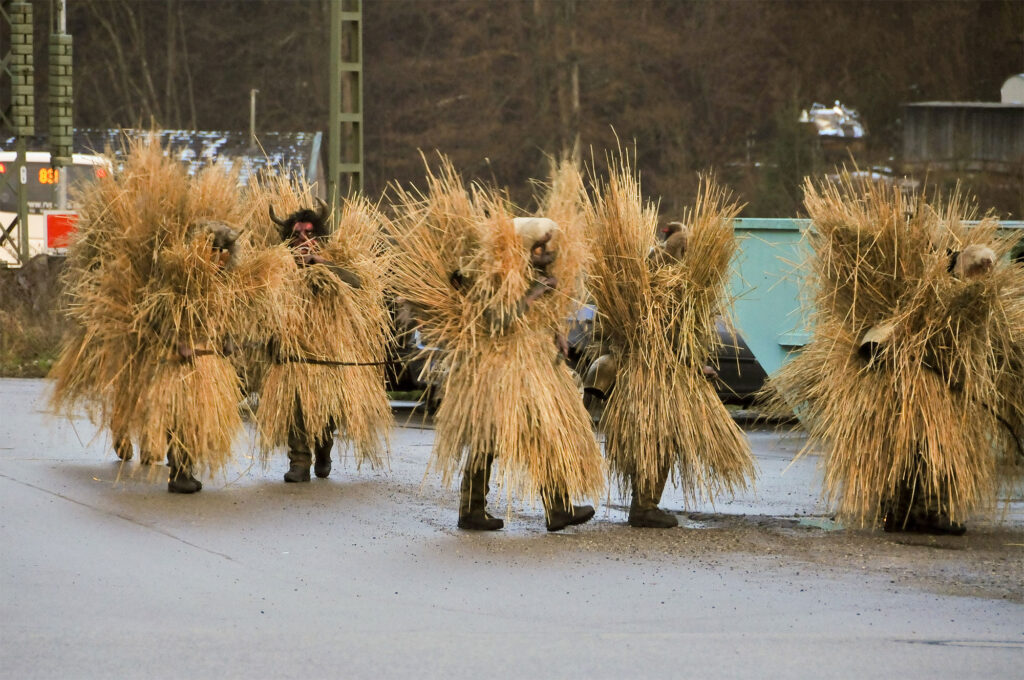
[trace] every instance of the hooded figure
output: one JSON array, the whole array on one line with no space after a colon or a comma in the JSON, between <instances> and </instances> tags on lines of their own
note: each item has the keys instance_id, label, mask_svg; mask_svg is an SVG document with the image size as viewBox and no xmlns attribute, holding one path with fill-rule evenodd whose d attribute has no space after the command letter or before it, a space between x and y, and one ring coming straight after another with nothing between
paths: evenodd
<instances>
[{"instance_id":1,"label":"hooded figure","mask_svg":"<svg viewBox=\"0 0 1024 680\"><path fill-rule=\"evenodd\" d=\"M85 208L70 258L73 262L72 306L83 343L68 347L58 363L55 400L66 405L87 395L98 407L99 421L111 430L121 459L131 458L130 440L138 441L145 462L152 462L166 450L169 468L168 491L193 494L203 486L194 476L195 472L216 473L230 460L232 442L240 430L238 378L227 359L235 340L244 340L252 326L250 314L258 306L278 270L270 263L244 257L236 228L246 210L237 192L237 178L217 167L206 168L193 178L150 137L129 142L122 170L89 186L81 202Z\"/></svg>"}]
</instances>

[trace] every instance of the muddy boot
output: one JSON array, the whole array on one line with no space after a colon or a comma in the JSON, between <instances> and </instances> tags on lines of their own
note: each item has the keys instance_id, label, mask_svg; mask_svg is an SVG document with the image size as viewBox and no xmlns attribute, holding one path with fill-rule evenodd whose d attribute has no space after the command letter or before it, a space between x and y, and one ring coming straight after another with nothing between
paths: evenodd
<instances>
[{"instance_id":1,"label":"muddy boot","mask_svg":"<svg viewBox=\"0 0 1024 680\"><path fill-rule=\"evenodd\" d=\"M332 467L331 451L333 446L333 436L329 436L324 442L319 444L315 447L314 472L317 478L324 478L328 477L331 471Z\"/></svg>"},{"instance_id":2,"label":"muddy boot","mask_svg":"<svg viewBox=\"0 0 1024 680\"><path fill-rule=\"evenodd\" d=\"M284 481L288 483L310 482L310 469L312 461L312 454L308 451L293 450L288 451L288 456L290 463L289 469L284 475Z\"/></svg>"},{"instance_id":3,"label":"muddy boot","mask_svg":"<svg viewBox=\"0 0 1024 680\"><path fill-rule=\"evenodd\" d=\"M172 451L168 451L167 458L167 462L169 469L168 491L171 493L188 494L195 493L201 490L202 486L201 482L194 478L189 465L179 461L179 456Z\"/></svg>"},{"instance_id":4,"label":"muddy boot","mask_svg":"<svg viewBox=\"0 0 1024 680\"><path fill-rule=\"evenodd\" d=\"M546 527L549 532L559 531L569 526L582 524L593 518L595 514L594 508L590 505L576 506L570 503L568 497L561 493L556 493L549 496L545 504Z\"/></svg>"},{"instance_id":5,"label":"muddy boot","mask_svg":"<svg viewBox=\"0 0 1024 680\"><path fill-rule=\"evenodd\" d=\"M483 465L474 470L468 467L464 472L460 490L460 498L458 528L466 530L483 531L494 531L502 529L504 525L503 520L492 516L486 510L486 497L489 491L489 479L491 467L492 457L488 457Z\"/></svg>"},{"instance_id":6,"label":"muddy boot","mask_svg":"<svg viewBox=\"0 0 1024 680\"><path fill-rule=\"evenodd\" d=\"M662 510L658 507L668 476L667 469L659 478L653 488L649 488L642 493L634 476L632 480L632 498L628 518L628 524L633 527L642 528L672 528L679 525L676 516Z\"/></svg>"},{"instance_id":7,"label":"muddy boot","mask_svg":"<svg viewBox=\"0 0 1024 680\"><path fill-rule=\"evenodd\" d=\"M133 450L130 438L126 436L120 436L115 438L114 445L114 449L115 453L120 460L126 462L131 460L133 456Z\"/></svg>"}]
</instances>

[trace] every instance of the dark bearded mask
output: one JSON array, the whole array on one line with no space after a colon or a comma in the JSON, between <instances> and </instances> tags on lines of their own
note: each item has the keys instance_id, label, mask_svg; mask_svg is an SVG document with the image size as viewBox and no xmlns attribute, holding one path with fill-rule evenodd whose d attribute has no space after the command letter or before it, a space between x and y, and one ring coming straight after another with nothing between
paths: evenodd
<instances>
[{"instance_id":1,"label":"dark bearded mask","mask_svg":"<svg viewBox=\"0 0 1024 680\"><path fill-rule=\"evenodd\" d=\"M296 245L300 245L310 241L314 242L328 236L327 221L329 210L325 202L318 198L319 210L303 209L296 211L283 220L277 217L274 212L273 205L269 206L269 218L279 227L279 235L282 242L289 242L296 241Z\"/></svg>"}]
</instances>

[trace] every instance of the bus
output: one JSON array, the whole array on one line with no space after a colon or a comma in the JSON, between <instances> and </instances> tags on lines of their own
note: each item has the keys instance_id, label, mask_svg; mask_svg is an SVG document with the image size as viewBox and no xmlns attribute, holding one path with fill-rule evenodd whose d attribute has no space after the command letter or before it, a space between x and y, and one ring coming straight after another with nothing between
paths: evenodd
<instances>
[{"instance_id":1,"label":"bus","mask_svg":"<svg viewBox=\"0 0 1024 680\"><path fill-rule=\"evenodd\" d=\"M98 155L74 154L70 165L58 168L52 166L50 152L28 151L26 157L24 180L27 188L29 257L39 254L64 254L77 218L74 200L83 183L105 176L112 170L109 161ZM14 177L17 154L11 151L0 151L0 236L4 235L17 216L18 210L18 177ZM15 228L0 242L0 267L16 267L21 265L18 256L19 231Z\"/></svg>"}]
</instances>

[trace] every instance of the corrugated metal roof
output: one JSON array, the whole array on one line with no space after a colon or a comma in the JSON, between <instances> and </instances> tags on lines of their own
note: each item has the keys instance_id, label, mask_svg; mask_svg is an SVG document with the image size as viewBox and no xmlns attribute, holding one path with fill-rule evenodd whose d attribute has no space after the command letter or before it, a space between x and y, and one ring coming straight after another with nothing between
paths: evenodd
<instances>
[{"instance_id":1,"label":"corrugated metal roof","mask_svg":"<svg viewBox=\"0 0 1024 680\"><path fill-rule=\"evenodd\" d=\"M206 165L219 162L231 168L238 166L240 184L247 184L250 176L266 167L303 176L311 182L317 181L322 132L262 132L257 135L257 145L252 147L248 132L224 131L159 130L157 134L161 145L188 167L189 174L193 174ZM123 146L124 136L135 138L149 134L150 130L134 129L94 129L83 128L74 130L73 147L75 153L102 153L108 148L117 159ZM31 150L46 149L46 137L37 136L29 139L28 146ZM6 138L0 144L1 149L14 149L14 138Z\"/></svg>"},{"instance_id":2,"label":"corrugated metal roof","mask_svg":"<svg viewBox=\"0 0 1024 680\"><path fill-rule=\"evenodd\" d=\"M1024 108L1024 104L1020 103L984 102L948 101L930 101L926 102L917 102L904 104L905 107L960 108L982 108L1001 109Z\"/></svg>"}]
</instances>

